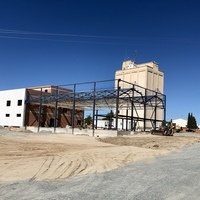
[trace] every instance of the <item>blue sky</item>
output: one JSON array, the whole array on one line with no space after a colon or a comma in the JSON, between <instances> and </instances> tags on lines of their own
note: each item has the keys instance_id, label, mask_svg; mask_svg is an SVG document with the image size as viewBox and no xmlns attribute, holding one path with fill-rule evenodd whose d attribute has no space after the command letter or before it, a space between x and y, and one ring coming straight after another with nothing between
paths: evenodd
<instances>
[{"instance_id":1,"label":"blue sky","mask_svg":"<svg viewBox=\"0 0 200 200\"><path fill-rule=\"evenodd\" d=\"M200 68L199 64L200 52L200 14L199 10L200 6L200 2L193 0L112 0L31 0L0 0L0 59L1 79L0 90L29 87L34 86L51 84L56 85L80 82L114 79L115 71L121 69L121 65L124 59L130 58L134 60L134 52L137 51L137 62L140 63L151 61L155 61L159 63L160 70L165 73L165 93L167 96L167 119L183 118L187 119L188 112L192 112L200 125L200 114L199 109L200 95L199 90Z\"/></svg>"}]
</instances>

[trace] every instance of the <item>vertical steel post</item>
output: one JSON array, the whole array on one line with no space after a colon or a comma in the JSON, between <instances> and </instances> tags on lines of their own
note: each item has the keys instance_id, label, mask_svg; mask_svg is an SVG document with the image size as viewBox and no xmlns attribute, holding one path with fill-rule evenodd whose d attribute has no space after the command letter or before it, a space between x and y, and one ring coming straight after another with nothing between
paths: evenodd
<instances>
[{"instance_id":1,"label":"vertical steel post","mask_svg":"<svg viewBox=\"0 0 200 200\"><path fill-rule=\"evenodd\" d=\"M164 100L164 121L166 121L166 95L163 96Z\"/></svg>"},{"instance_id":2,"label":"vertical steel post","mask_svg":"<svg viewBox=\"0 0 200 200\"><path fill-rule=\"evenodd\" d=\"M133 112L134 98L134 84L132 88L132 92L131 105L131 132L133 129Z\"/></svg>"},{"instance_id":3,"label":"vertical steel post","mask_svg":"<svg viewBox=\"0 0 200 200\"><path fill-rule=\"evenodd\" d=\"M136 124L137 124L135 120L134 121L134 126L133 130L136 131Z\"/></svg>"},{"instance_id":4,"label":"vertical steel post","mask_svg":"<svg viewBox=\"0 0 200 200\"><path fill-rule=\"evenodd\" d=\"M42 89L41 87L40 94L40 99L39 110L38 123L38 129L37 131L38 133L41 125L41 118L42 104Z\"/></svg>"},{"instance_id":5,"label":"vertical steel post","mask_svg":"<svg viewBox=\"0 0 200 200\"><path fill-rule=\"evenodd\" d=\"M118 79L117 82L117 88L116 101L116 116L115 129L118 130L118 119L119 105L119 92L120 88L119 84L121 80L122 79Z\"/></svg>"},{"instance_id":6,"label":"vertical steel post","mask_svg":"<svg viewBox=\"0 0 200 200\"><path fill-rule=\"evenodd\" d=\"M57 123L58 115L57 117L58 111L57 113L58 101L58 85L56 88L56 93L55 104L54 117L54 134L56 131Z\"/></svg>"},{"instance_id":7,"label":"vertical steel post","mask_svg":"<svg viewBox=\"0 0 200 200\"><path fill-rule=\"evenodd\" d=\"M23 110L24 114L24 117L25 115L23 122L23 124L25 128L26 131L27 129L27 99L29 98L28 95L29 95L27 91L27 88L25 91L26 99L24 103L24 112Z\"/></svg>"},{"instance_id":8,"label":"vertical steel post","mask_svg":"<svg viewBox=\"0 0 200 200\"><path fill-rule=\"evenodd\" d=\"M147 99L147 89L145 89L145 93L144 102L144 113L143 126L143 130L145 133L146 129L146 109L147 109L146 105L147 101L146 103Z\"/></svg>"},{"instance_id":9,"label":"vertical steel post","mask_svg":"<svg viewBox=\"0 0 200 200\"><path fill-rule=\"evenodd\" d=\"M126 132L128 129L128 109L127 107L126 114Z\"/></svg>"},{"instance_id":10,"label":"vertical steel post","mask_svg":"<svg viewBox=\"0 0 200 200\"><path fill-rule=\"evenodd\" d=\"M93 132L92 136L94 137L95 128L95 124L94 123L95 119L93 118L95 118L95 114L96 102L96 82L94 82L93 95L93 110L92 125L92 130L93 128L92 134Z\"/></svg>"},{"instance_id":11,"label":"vertical steel post","mask_svg":"<svg viewBox=\"0 0 200 200\"><path fill-rule=\"evenodd\" d=\"M158 93L156 91L155 102L155 115L154 119L155 129L157 125L157 103Z\"/></svg>"},{"instance_id":12,"label":"vertical steel post","mask_svg":"<svg viewBox=\"0 0 200 200\"><path fill-rule=\"evenodd\" d=\"M75 121L74 117L75 119L75 98L76 88L76 84L74 84L73 97L73 103L72 116L72 134L74 134Z\"/></svg>"},{"instance_id":13,"label":"vertical steel post","mask_svg":"<svg viewBox=\"0 0 200 200\"><path fill-rule=\"evenodd\" d=\"M98 117L98 110L96 110L96 114L95 118L96 122L96 128L97 130Z\"/></svg>"}]
</instances>

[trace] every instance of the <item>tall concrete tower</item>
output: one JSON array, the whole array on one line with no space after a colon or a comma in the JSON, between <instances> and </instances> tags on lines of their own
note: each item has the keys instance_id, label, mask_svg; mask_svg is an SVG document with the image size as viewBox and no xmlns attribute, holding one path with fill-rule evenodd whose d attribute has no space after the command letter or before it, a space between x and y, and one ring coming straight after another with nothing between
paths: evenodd
<instances>
[{"instance_id":1,"label":"tall concrete tower","mask_svg":"<svg viewBox=\"0 0 200 200\"><path fill-rule=\"evenodd\" d=\"M164 73L159 70L159 68L158 63L154 62L149 62L140 64L136 64L135 62L131 60L127 60L122 63L122 69L115 72L115 79L119 79L124 80L119 82L119 86L123 89L131 87L130 83L137 85L138 85L144 88L148 89L148 94L145 93L145 89L140 89L141 94L145 95L149 95L149 97L154 93L159 93L163 94L164 92ZM136 111L134 111L134 116L138 117L139 118L146 118L148 122L141 121L137 121L137 128L143 130L143 127L151 129L152 127L152 121L148 119L155 119L155 118L161 121L162 121L164 117L163 110L159 110L155 112L154 108L149 108L145 110L144 111L144 107L140 106L142 107ZM129 115L130 117L131 110L127 106L126 110L121 108L121 110L119 107L119 115L123 115L124 116ZM128 124L126 121L126 127L127 125L129 130L130 128L130 120ZM123 124L123 121L120 123L118 124ZM155 91L155 92L151 92L151 91Z\"/></svg>"},{"instance_id":2,"label":"tall concrete tower","mask_svg":"<svg viewBox=\"0 0 200 200\"><path fill-rule=\"evenodd\" d=\"M115 78L116 79L121 79L125 81L130 82L137 85L141 86L148 89L162 93L163 93L164 89L164 73L159 70L158 63L154 62L151 62L139 64L134 63L134 61L128 60L126 61L124 61L122 65L122 70L120 70L116 71ZM125 88L130 86L129 85L125 83L121 83L121 88Z\"/></svg>"}]
</instances>

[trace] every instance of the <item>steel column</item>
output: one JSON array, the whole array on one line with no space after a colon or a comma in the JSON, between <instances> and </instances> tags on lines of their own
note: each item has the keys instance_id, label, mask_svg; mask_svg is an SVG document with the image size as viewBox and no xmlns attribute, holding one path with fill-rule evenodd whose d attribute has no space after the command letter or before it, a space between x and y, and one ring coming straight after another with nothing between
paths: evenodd
<instances>
[{"instance_id":1,"label":"steel column","mask_svg":"<svg viewBox=\"0 0 200 200\"><path fill-rule=\"evenodd\" d=\"M134 102L133 104L134 94L134 84L133 86L132 92L131 105L131 132L133 129L133 110Z\"/></svg>"},{"instance_id":2,"label":"steel column","mask_svg":"<svg viewBox=\"0 0 200 200\"><path fill-rule=\"evenodd\" d=\"M154 119L155 129L157 125L157 101L158 93L156 92L155 105L155 115Z\"/></svg>"},{"instance_id":3,"label":"steel column","mask_svg":"<svg viewBox=\"0 0 200 200\"><path fill-rule=\"evenodd\" d=\"M75 121L74 116L75 118L75 98L76 88L76 84L74 84L73 97L73 104L72 115L72 119L71 117L72 121L72 134L74 134Z\"/></svg>"},{"instance_id":4,"label":"steel column","mask_svg":"<svg viewBox=\"0 0 200 200\"><path fill-rule=\"evenodd\" d=\"M145 133L146 129L146 105L147 99L146 98L147 94L147 90L145 88L145 92L144 103L144 113L143 126L143 130Z\"/></svg>"},{"instance_id":5,"label":"steel column","mask_svg":"<svg viewBox=\"0 0 200 200\"><path fill-rule=\"evenodd\" d=\"M96 122L96 128L97 130L98 117L98 110L96 110L96 114L95 118Z\"/></svg>"},{"instance_id":6,"label":"steel column","mask_svg":"<svg viewBox=\"0 0 200 200\"><path fill-rule=\"evenodd\" d=\"M118 130L118 119L119 105L119 92L120 88L119 84L121 80L122 79L118 79L117 82L117 89L116 102L116 116L115 129Z\"/></svg>"},{"instance_id":7,"label":"steel column","mask_svg":"<svg viewBox=\"0 0 200 200\"><path fill-rule=\"evenodd\" d=\"M91 132L94 134L92 134L94 138L95 127L95 123L94 125L95 118L94 120L95 116L95 111L96 97L95 98L96 92L96 82L94 82L94 86L93 95L93 112L92 123L92 127L93 131Z\"/></svg>"},{"instance_id":8,"label":"steel column","mask_svg":"<svg viewBox=\"0 0 200 200\"><path fill-rule=\"evenodd\" d=\"M166 95L164 95L164 121L166 121Z\"/></svg>"},{"instance_id":9,"label":"steel column","mask_svg":"<svg viewBox=\"0 0 200 200\"><path fill-rule=\"evenodd\" d=\"M42 89L41 87L40 94L40 101L39 110L38 123L38 129L37 131L38 133L41 125L41 118L42 104Z\"/></svg>"},{"instance_id":10,"label":"steel column","mask_svg":"<svg viewBox=\"0 0 200 200\"><path fill-rule=\"evenodd\" d=\"M126 111L126 132L128 129L128 108Z\"/></svg>"},{"instance_id":11,"label":"steel column","mask_svg":"<svg viewBox=\"0 0 200 200\"><path fill-rule=\"evenodd\" d=\"M58 85L56 88L56 95L55 104L54 117L54 134L56 132L57 122L57 118L58 118L57 114L58 114L57 110L58 104Z\"/></svg>"}]
</instances>

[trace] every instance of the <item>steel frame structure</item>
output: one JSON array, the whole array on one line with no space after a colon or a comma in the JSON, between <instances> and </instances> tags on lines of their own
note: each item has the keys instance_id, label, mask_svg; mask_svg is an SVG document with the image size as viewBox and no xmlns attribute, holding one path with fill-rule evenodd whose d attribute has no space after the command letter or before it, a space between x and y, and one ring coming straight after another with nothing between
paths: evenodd
<instances>
[{"instance_id":1,"label":"steel frame structure","mask_svg":"<svg viewBox=\"0 0 200 200\"><path fill-rule=\"evenodd\" d=\"M135 130L135 124L140 121L144 124L143 131L146 131L146 123L150 121L152 128L156 127L158 122L161 122L166 119L166 95L160 93L120 79L115 79L113 80L80 83L64 85L56 86L54 92L50 93L44 93L42 87L40 90L40 94L35 95L27 93L26 99L25 103L38 104L39 106L39 115L38 132L41 125L40 122L41 113L41 109L43 105L49 105L55 107L55 111L54 115L56 120L58 107L65 107L72 110L72 114L71 118L72 132L73 134L75 125L74 122L75 113L76 109L87 111L88 110L92 111L92 124L93 134L95 131L95 123L98 119L98 117L104 117L106 116L98 113L99 110L112 110L114 113L115 125L115 129L119 129L118 128L119 119L131 122L131 130ZM114 83L111 88L101 88L97 86L102 83L105 85L110 82ZM82 85L86 85L90 85L89 89L80 92L77 88ZM120 82L124 82L131 86L127 88L120 88ZM158 119L157 114L158 110L163 110L163 114L162 119ZM126 114L120 114L118 110L126 110ZM150 117L146 114L148 110L151 110L152 114ZM143 110L143 116L138 114L139 110ZM55 119L54 127L54 131L56 131L56 121ZM62 90L63 87L71 88L72 89ZM126 128L127 131L127 125Z\"/></svg>"}]
</instances>

